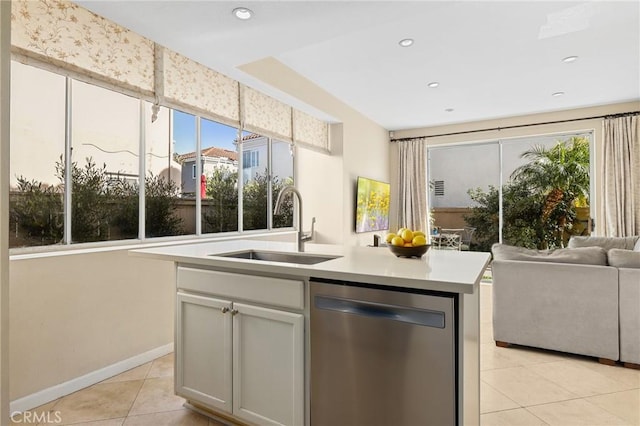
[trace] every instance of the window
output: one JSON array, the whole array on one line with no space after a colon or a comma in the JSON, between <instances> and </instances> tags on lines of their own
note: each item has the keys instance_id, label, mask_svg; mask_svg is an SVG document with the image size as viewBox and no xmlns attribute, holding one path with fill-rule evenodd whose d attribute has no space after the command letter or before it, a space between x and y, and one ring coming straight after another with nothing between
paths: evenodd
<instances>
[{"instance_id":1,"label":"window","mask_svg":"<svg viewBox=\"0 0 640 426\"><path fill-rule=\"evenodd\" d=\"M242 144L243 160L247 158L253 166L247 168L243 163L243 229L248 230L289 227L293 226L293 198L289 195L283 202L283 210L276 216L274 212L276 198L281 189L287 185L293 185L293 150L290 144L253 133L244 132ZM268 210L267 206L272 206Z\"/></svg>"},{"instance_id":2,"label":"window","mask_svg":"<svg viewBox=\"0 0 640 426\"><path fill-rule=\"evenodd\" d=\"M201 199L202 210L201 219L202 233L229 232L238 230L238 160L237 149L238 129L210 120L202 118L200 127L202 170L203 181L201 181L202 188Z\"/></svg>"},{"instance_id":3,"label":"window","mask_svg":"<svg viewBox=\"0 0 640 426\"><path fill-rule=\"evenodd\" d=\"M65 150L65 77L56 74L12 61L11 78L11 114L10 133L11 137L10 186L9 198L10 208L10 230L9 247L41 246L62 243L64 235L64 170L62 166Z\"/></svg>"},{"instance_id":4,"label":"window","mask_svg":"<svg viewBox=\"0 0 640 426\"><path fill-rule=\"evenodd\" d=\"M182 198L182 171L181 156L175 150L175 139L171 133L173 111L164 107L159 108L154 121L152 104L144 102L145 134L145 238L189 234L195 234L195 228L188 226L189 218L195 218L195 202L191 200L187 201ZM189 149L189 138L181 139L183 149ZM189 123L188 115L185 122Z\"/></svg>"},{"instance_id":5,"label":"window","mask_svg":"<svg viewBox=\"0 0 640 426\"><path fill-rule=\"evenodd\" d=\"M268 219L269 214L267 210L269 191L269 167L266 161L269 143L269 138L258 134L244 131L243 133L242 140L243 163L242 167L243 181L243 189L242 193L243 201L243 229L248 230L267 229ZM253 160L257 160L263 158L263 163L254 163ZM245 158L249 162L249 166L244 164Z\"/></svg>"},{"instance_id":6,"label":"window","mask_svg":"<svg viewBox=\"0 0 640 426\"><path fill-rule=\"evenodd\" d=\"M195 198L196 188L195 177L196 179L196 145L197 141L196 128L196 116L177 110L173 110L172 113L173 124L172 129L172 156L180 166L181 175L180 184L180 193L183 198ZM195 217L195 207L194 209L194 219Z\"/></svg>"},{"instance_id":7,"label":"window","mask_svg":"<svg viewBox=\"0 0 640 426\"><path fill-rule=\"evenodd\" d=\"M251 151L243 152L243 169L255 168L259 167L260 161L259 162L260 157L260 153L261 152L253 150L255 151Z\"/></svg>"},{"instance_id":8,"label":"window","mask_svg":"<svg viewBox=\"0 0 640 426\"><path fill-rule=\"evenodd\" d=\"M293 225L293 201L289 196L280 215L273 212L276 196L284 186L293 184L293 149L290 143L276 140L184 112L163 107L105 88L12 61L11 171L10 208L11 248L185 235L195 235L288 227ZM67 124L71 131L65 134Z\"/></svg>"},{"instance_id":9,"label":"window","mask_svg":"<svg viewBox=\"0 0 640 426\"><path fill-rule=\"evenodd\" d=\"M277 197L281 190L286 186L293 185L294 166L293 159L293 146L289 143L276 140L273 140L271 146L272 150L271 161L272 187L272 211L274 211ZM288 196L283 202L281 213L273 215L273 228L293 227L293 196Z\"/></svg>"},{"instance_id":10,"label":"window","mask_svg":"<svg viewBox=\"0 0 640 426\"><path fill-rule=\"evenodd\" d=\"M72 160L66 172L72 175L71 206L71 239L73 243L137 238L139 221L139 197L138 193L139 177L140 114L140 100L116 92L78 81L72 81L71 112L72 131L71 136Z\"/></svg>"}]
</instances>

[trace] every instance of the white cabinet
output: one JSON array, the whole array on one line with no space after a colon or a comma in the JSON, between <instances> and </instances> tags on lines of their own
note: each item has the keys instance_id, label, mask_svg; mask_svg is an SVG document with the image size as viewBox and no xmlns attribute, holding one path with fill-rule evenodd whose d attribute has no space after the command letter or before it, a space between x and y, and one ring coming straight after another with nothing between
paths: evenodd
<instances>
[{"instance_id":1,"label":"white cabinet","mask_svg":"<svg viewBox=\"0 0 640 426\"><path fill-rule=\"evenodd\" d=\"M271 425L292 425L299 426L304 424L304 405L303 332L304 322L303 315L237 303L233 303L234 311L238 312L233 318L233 413L241 418L258 424Z\"/></svg>"},{"instance_id":2,"label":"white cabinet","mask_svg":"<svg viewBox=\"0 0 640 426\"><path fill-rule=\"evenodd\" d=\"M192 401L226 413L252 423L263 425L286 425L299 426L304 424L304 318L302 314L237 302L233 298L213 297L179 291L177 296L176 347L176 393ZM180 267L177 280L180 288ZM236 278L241 281L243 275L238 274Z\"/></svg>"},{"instance_id":3,"label":"white cabinet","mask_svg":"<svg viewBox=\"0 0 640 426\"><path fill-rule=\"evenodd\" d=\"M228 412L232 412L232 318L229 312L231 301L187 294L177 293L177 311L176 367L176 392L185 397Z\"/></svg>"}]
</instances>

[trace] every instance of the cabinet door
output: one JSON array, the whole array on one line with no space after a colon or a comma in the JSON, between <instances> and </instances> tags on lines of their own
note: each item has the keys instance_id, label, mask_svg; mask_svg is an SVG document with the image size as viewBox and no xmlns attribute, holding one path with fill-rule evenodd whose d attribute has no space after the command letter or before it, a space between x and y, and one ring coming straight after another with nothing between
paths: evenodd
<instances>
[{"instance_id":1,"label":"cabinet door","mask_svg":"<svg viewBox=\"0 0 640 426\"><path fill-rule=\"evenodd\" d=\"M235 415L250 422L262 425L293 425L298 426L304 424L304 385L303 352L304 326L303 315L236 303L234 303L233 336L234 363L233 368L233 410Z\"/></svg>"},{"instance_id":2,"label":"cabinet door","mask_svg":"<svg viewBox=\"0 0 640 426\"><path fill-rule=\"evenodd\" d=\"M176 349L176 393L188 399L230 412L232 411L232 384L231 380L232 366L231 351L232 323L230 309L231 301L178 293L177 298Z\"/></svg>"}]
</instances>

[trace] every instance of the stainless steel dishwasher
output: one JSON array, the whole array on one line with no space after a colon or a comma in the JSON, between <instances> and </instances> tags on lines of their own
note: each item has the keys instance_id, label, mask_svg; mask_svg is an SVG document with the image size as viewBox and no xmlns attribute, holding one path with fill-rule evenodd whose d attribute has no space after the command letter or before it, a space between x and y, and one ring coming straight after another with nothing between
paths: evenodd
<instances>
[{"instance_id":1,"label":"stainless steel dishwasher","mask_svg":"<svg viewBox=\"0 0 640 426\"><path fill-rule=\"evenodd\" d=\"M456 325L454 321L455 297L447 295L427 295L365 287L332 281L312 280L310 286L311 309L310 324L310 354L311 426L385 426L456 425Z\"/></svg>"}]
</instances>

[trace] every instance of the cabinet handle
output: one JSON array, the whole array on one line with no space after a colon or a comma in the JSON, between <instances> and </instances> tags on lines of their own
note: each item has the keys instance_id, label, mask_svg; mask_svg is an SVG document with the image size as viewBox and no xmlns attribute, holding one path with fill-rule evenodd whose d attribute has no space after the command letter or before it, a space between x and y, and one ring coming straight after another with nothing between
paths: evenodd
<instances>
[{"instance_id":1,"label":"cabinet handle","mask_svg":"<svg viewBox=\"0 0 640 426\"><path fill-rule=\"evenodd\" d=\"M229 311L229 307L226 307L226 306L221 309L221 310L223 314L228 312Z\"/></svg>"},{"instance_id":2,"label":"cabinet handle","mask_svg":"<svg viewBox=\"0 0 640 426\"><path fill-rule=\"evenodd\" d=\"M236 309L232 309L231 312L232 315L235 315L239 313L240 312Z\"/></svg>"}]
</instances>

